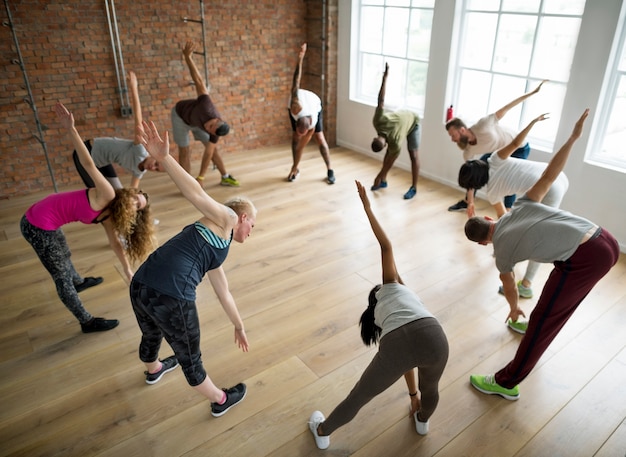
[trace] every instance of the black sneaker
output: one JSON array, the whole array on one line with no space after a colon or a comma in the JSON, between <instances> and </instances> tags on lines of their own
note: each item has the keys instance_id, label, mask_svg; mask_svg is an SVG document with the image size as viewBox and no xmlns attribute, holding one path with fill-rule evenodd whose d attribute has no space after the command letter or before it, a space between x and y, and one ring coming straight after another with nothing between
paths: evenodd
<instances>
[{"instance_id":1,"label":"black sneaker","mask_svg":"<svg viewBox=\"0 0 626 457\"><path fill-rule=\"evenodd\" d=\"M453 205L448 208L448 211L464 211L467 209L468 205L466 201L462 200L460 200L460 201Z\"/></svg>"},{"instance_id":2,"label":"black sneaker","mask_svg":"<svg viewBox=\"0 0 626 457\"><path fill-rule=\"evenodd\" d=\"M119 325L119 321L115 319L93 318L92 320L84 324L81 323L81 329L83 333L90 333L107 331L113 329Z\"/></svg>"},{"instance_id":3,"label":"black sneaker","mask_svg":"<svg viewBox=\"0 0 626 457\"><path fill-rule=\"evenodd\" d=\"M86 289L97 285L102 283L104 278L100 277L86 277L81 284L75 286L77 292L80 292Z\"/></svg>"},{"instance_id":4,"label":"black sneaker","mask_svg":"<svg viewBox=\"0 0 626 457\"><path fill-rule=\"evenodd\" d=\"M332 169L329 169L327 173L327 180L328 184L332 184L331 185L335 183L336 179L334 175L334 173Z\"/></svg>"},{"instance_id":5,"label":"black sneaker","mask_svg":"<svg viewBox=\"0 0 626 457\"><path fill-rule=\"evenodd\" d=\"M164 374L169 372L173 370L178 366L178 362L175 356L171 356L161 360L162 366L161 370L155 373L150 373L147 371L143 372L146 376L146 384L154 384L158 382Z\"/></svg>"},{"instance_id":6,"label":"black sneaker","mask_svg":"<svg viewBox=\"0 0 626 457\"><path fill-rule=\"evenodd\" d=\"M214 417L218 417L224 414L232 407L238 403L245 398L247 390L245 383L240 383L235 386L228 389L222 389L226 394L226 401L222 404L215 403L211 403L211 413Z\"/></svg>"}]
</instances>

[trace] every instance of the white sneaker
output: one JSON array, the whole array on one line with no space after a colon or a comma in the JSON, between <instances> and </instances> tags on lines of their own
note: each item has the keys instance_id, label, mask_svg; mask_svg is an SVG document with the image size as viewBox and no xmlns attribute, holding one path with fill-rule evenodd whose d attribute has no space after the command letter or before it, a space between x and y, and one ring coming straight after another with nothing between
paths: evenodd
<instances>
[{"instance_id":1,"label":"white sneaker","mask_svg":"<svg viewBox=\"0 0 626 457\"><path fill-rule=\"evenodd\" d=\"M314 411L310 417L308 424L309 428L315 439L316 444L318 448L323 450L329 448L330 440L329 436L319 436L317 430L318 426L325 421L324 415L319 411Z\"/></svg>"},{"instance_id":2,"label":"white sneaker","mask_svg":"<svg viewBox=\"0 0 626 457\"><path fill-rule=\"evenodd\" d=\"M416 430L419 435L425 435L428 433L429 429L429 421L423 422L419 421L418 416L418 412L414 413L414 418L416 426Z\"/></svg>"}]
</instances>

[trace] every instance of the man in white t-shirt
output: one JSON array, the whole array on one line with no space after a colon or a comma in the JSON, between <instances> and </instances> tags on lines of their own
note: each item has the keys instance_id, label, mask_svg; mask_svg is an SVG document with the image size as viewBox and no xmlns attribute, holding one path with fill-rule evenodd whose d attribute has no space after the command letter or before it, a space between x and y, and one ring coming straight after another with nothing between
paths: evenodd
<instances>
[{"instance_id":1,"label":"man in white t-shirt","mask_svg":"<svg viewBox=\"0 0 626 457\"><path fill-rule=\"evenodd\" d=\"M313 92L299 88L302 70L302 64L307 48L307 44L303 43L300 50L298 60L294 74L290 100L288 105L289 115L293 133L292 140L292 150L293 164L287 179L290 183L295 181L299 175L299 165L304 148L313 137L319 146L319 150L327 169L327 184L335 184L335 176L330 161L329 148L323 132L322 105L320 98Z\"/></svg>"}]
</instances>

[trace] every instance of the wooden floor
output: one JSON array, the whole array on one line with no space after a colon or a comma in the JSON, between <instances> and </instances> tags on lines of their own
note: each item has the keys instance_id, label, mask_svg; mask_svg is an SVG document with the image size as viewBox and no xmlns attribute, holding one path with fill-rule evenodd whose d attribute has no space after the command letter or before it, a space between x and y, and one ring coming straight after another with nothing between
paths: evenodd
<instances>
[{"instance_id":1,"label":"wooden floor","mask_svg":"<svg viewBox=\"0 0 626 457\"><path fill-rule=\"evenodd\" d=\"M370 186L381 163L342 148L331 150L338 183L326 185L324 164L314 148L306 151L298 181L286 183L291 154L287 146L225 155L228 170L243 183L240 189L219 187L217 171L206 175L206 191L220 201L240 193L252 198L259 210L256 226L248 242L234 245L224 266L251 343L250 353L241 353L233 342L233 330L207 281L198 288L204 364L209 374L219 387L247 382L248 394L244 402L219 419L211 417L209 403L188 386L180 368L167 375L157 385L147 386L137 352L140 335L129 301L127 286L101 228L72 223L65 231L80 274L104 276L104 283L80 294L87 309L95 315L120 319L119 328L103 334L81 334L79 325L58 299L52 280L19 232L19 219L27 207L44 194L0 202L0 290L2 305L0 324L0 455L5 456L310 456L626 456L626 260L625 255L591 293L521 386L521 398L516 403L478 393L468 383L470 373L492 373L512 358L521 337L506 328L507 304L497 292L499 282L490 249L468 242L461 231L466 215L445 211L462 193L421 177L416 198L407 202L401 197L411 183L408 171L392 169L388 188L371 195L373 208L394 244L399 272L441 322L449 339L451 355L440 385L441 399L427 436L418 436L408 413L409 400L403 378L363 408L354 420L334 433L328 451L318 451L306 425L309 415L316 408L327 414L346 396L376 351L361 344L357 323L372 285L381 281L380 254L354 186L355 178ZM161 244L200 214L181 195L165 174L149 174L141 185L151 196ZM546 264L538 274L535 290L537 296L550 269ZM524 309L529 313L536 299L524 300ZM172 354L164 342L161 357ZM479 202L479 211L488 212L486 202Z\"/></svg>"}]
</instances>

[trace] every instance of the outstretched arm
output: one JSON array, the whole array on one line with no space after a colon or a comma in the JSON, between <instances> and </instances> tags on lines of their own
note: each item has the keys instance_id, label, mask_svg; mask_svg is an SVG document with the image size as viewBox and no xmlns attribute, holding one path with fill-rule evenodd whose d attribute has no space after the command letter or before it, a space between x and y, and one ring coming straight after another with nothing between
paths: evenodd
<instances>
[{"instance_id":1,"label":"outstretched arm","mask_svg":"<svg viewBox=\"0 0 626 457\"><path fill-rule=\"evenodd\" d=\"M511 155L526 142L526 138L528 134L532 128L537 122L549 119L548 113L544 113L531 121L523 130L519 132L517 136L508 145L501 149L497 151L499 158L504 160L511 156Z\"/></svg>"},{"instance_id":2,"label":"outstretched arm","mask_svg":"<svg viewBox=\"0 0 626 457\"><path fill-rule=\"evenodd\" d=\"M105 208L115 197L115 191L113 187L97 168L91 156L74 125L74 119L72 115L63 104L57 101L54 110L60 123L68 132L73 146L76 151L81 164L95 184L95 198L89 202L94 210L99 211Z\"/></svg>"},{"instance_id":3,"label":"outstretched arm","mask_svg":"<svg viewBox=\"0 0 626 457\"><path fill-rule=\"evenodd\" d=\"M188 67L197 92L197 96L204 95L208 95L209 91L202 79L194 61L193 60L193 54L195 47L195 43L192 41L187 41L183 49L183 53L186 63Z\"/></svg>"},{"instance_id":4,"label":"outstretched arm","mask_svg":"<svg viewBox=\"0 0 626 457\"><path fill-rule=\"evenodd\" d=\"M557 152L551 159L539 180L533 186L530 190L526 192L526 196L532 200L537 202L541 202L560 173L564 168L574 143L581 137L585 121L589 113L589 109L586 109L576 123L570 136L563 146Z\"/></svg>"},{"instance_id":5,"label":"outstretched arm","mask_svg":"<svg viewBox=\"0 0 626 457\"><path fill-rule=\"evenodd\" d=\"M225 206L217 202L206 193L196 179L189 175L169 153L169 136L167 130L165 133L165 138L161 139L158 131L153 121L148 124L144 121L144 143L148 152L158 161L160 165L168 174L186 198L207 218L220 227L225 228L232 228L237 218L236 214L231 210Z\"/></svg>"},{"instance_id":6,"label":"outstretched arm","mask_svg":"<svg viewBox=\"0 0 626 457\"><path fill-rule=\"evenodd\" d=\"M390 283L397 282L403 284L403 283L397 271L392 247L391 243L372 211L368 197L365 189L359 181L355 181L362 204L371 226L381 248L382 264L382 269L383 283Z\"/></svg>"},{"instance_id":7,"label":"outstretched arm","mask_svg":"<svg viewBox=\"0 0 626 457\"><path fill-rule=\"evenodd\" d=\"M495 114L498 120L502 118L509 110L526 100L526 99L539 92L543 84L549 80L543 80L534 90L527 93L517 98L498 110Z\"/></svg>"},{"instance_id":8,"label":"outstretched arm","mask_svg":"<svg viewBox=\"0 0 626 457\"><path fill-rule=\"evenodd\" d=\"M383 75L381 85L378 96L378 108L383 109L384 107L384 102L386 90L386 82L388 74L389 66L386 62L385 67L385 69Z\"/></svg>"},{"instance_id":9,"label":"outstretched arm","mask_svg":"<svg viewBox=\"0 0 626 457\"><path fill-rule=\"evenodd\" d=\"M409 393L411 402L410 416L413 416L421 407L421 399L419 393L417 389L416 377L414 367L404 374L405 379Z\"/></svg>"},{"instance_id":10,"label":"outstretched arm","mask_svg":"<svg viewBox=\"0 0 626 457\"><path fill-rule=\"evenodd\" d=\"M298 91L300 84L302 69L303 60L307 49L307 44L303 43L300 50L297 64L295 69L292 83L291 94L291 103L290 110L293 115L297 115L302 109L301 103L298 98Z\"/></svg>"},{"instance_id":11,"label":"outstretched arm","mask_svg":"<svg viewBox=\"0 0 626 457\"><path fill-rule=\"evenodd\" d=\"M130 89L132 110L133 111L134 127L134 134L133 141L135 145L142 144L143 138L143 123L141 106L138 91L138 84L136 74L132 71L130 71L127 77Z\"/></svg>"},{"instance_id":12,"label":"outstretched arm","mask_svg":"<svg viewBox=\"0 0 626 457\"><path fill-rule=\"evenodd\" d=\"M234 299L229 289L225 273L221 265L220 267L209 271L207 275L215 292L221 304L229 319L234 326L235 338L235 342L244 352L248 352L249 346L243 323Z\"/></svg>"}]
</instances>

